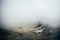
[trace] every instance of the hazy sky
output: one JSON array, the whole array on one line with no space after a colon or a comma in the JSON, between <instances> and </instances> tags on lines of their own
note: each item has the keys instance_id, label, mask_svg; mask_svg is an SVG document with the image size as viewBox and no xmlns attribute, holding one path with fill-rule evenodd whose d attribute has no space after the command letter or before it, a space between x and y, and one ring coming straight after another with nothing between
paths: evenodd
<instances>
[{"instance_id":1,"label":"hazy sky","mask_svg":"<svg viewBox=\"0 0 60 40\"><path fill-rule=\"evenodd\" d=\"M22 22L27 23L36 22L40 22L47 23L51 25L55 25L54 26L58 25L59 19L59 0L2 0L1 4L2 8L2 12L1 17L3 24L7 25L10 24L8 25L12 24L10 25L16 24L20 24Z\"/></svg>"}]
</instances>

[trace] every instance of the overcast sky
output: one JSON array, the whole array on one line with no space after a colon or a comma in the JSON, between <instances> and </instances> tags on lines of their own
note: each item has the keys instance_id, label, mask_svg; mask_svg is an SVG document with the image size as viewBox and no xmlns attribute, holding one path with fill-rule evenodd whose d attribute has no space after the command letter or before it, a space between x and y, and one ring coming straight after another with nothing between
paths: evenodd
<instances>
[{"instance_id":1,"label":"overcast sky","mask_svg":"<svg viewBox=\"0 0 60 40\"><path fill-rule=\"evenodd\" d=\"M6 25L10 24L8 25L12 24L11 25L15 24L19 24L23 22L25 23L38 22L48 23L48 24L56 26L57 24L58 26L59 18L59 0L2 0L1 3L2 9L2 13L1 15L2 23Z\"/></svg>"}]
</instances>

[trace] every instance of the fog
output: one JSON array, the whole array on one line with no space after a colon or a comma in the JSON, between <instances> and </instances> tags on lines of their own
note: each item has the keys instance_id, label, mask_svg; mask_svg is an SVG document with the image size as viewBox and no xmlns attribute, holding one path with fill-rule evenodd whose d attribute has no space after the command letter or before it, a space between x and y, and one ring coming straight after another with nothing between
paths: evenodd
<instances>
[{"instance_id":1,"label":"fog","mask_svg":"<svg viewBox=\"0 0 60 40\"><path fill-rule=\"evenodd\" d=\"M11 25L22 24L20 23L24 24L23 23L25 24L28 23L26 24L31 23L35 23L42 22L46 24L52 25L53 27L57 27L59 24L59 0L2 0L1 3L1 10L2 8L1 13L1 20L3 25Z\"/></svg>"}]
</instances>

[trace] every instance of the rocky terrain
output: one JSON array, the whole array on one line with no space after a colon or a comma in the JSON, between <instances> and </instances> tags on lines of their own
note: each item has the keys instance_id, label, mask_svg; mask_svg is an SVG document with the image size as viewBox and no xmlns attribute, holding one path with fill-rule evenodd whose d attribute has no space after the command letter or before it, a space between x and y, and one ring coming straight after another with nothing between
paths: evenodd
<instances>
[{"instance_id":1,"label":"rocky terrain","mask_svg":"<svg viewBox=\"0 0 60 40\"><path fill-rule=\"evenodd\" d=\"M55 30L51 31L51 27L50 29L46 24L43 28L42 26L41 29L43 29L43 31L41 32L37 31L39 32L34 31L24 32L15 32L13 31L7 30L0 28L0 40L59 40L59 36L60 38L59 33L60 32L57 27L57 30ZM41 28L37 27L41 25L38 25L38 26L34 28L39 30L41 30L39 29Z\"/></svg>"},{"instance_id":2,"label":"rocky terrain","mask_svg":"<svg viewBox=\"0 0 60 40\"><path fill-rule=\"evenodd\" d=\"M23 32L19 33L21 32L16 32L8 30L0 29L0 40L50 40L50 33L48 27L46 26L47 27L43 27L43 31L41 32L31 31L27 32ZM38 26L34 28L38 28L36 29L39 30ZM40 25L39 24L39 26L40 26ZM41 27L41 29L42 29L42 28Z\"/></svg>"}]
</instances>

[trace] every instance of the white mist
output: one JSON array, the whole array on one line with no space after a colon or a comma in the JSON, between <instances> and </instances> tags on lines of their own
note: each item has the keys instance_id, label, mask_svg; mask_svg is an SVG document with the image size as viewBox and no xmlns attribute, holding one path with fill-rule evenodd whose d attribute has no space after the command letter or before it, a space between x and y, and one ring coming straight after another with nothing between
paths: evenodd
<instances>
[{"instance_id":1,"label":"white mist","mask_svg":"<svg viewBox=\"0 0 60 40\"><path fill-rule=\"evenodd\" d=\"M29 25L27 24L31 25L36 26L37 23L42 22L42 23L51 25L53 27L57 27L58 26L59 18L59 0L2 0L2 5L1 3L2 7L2 12L1 16L2 24L5 25L5 28L8 24L11 28L12 24L13 26L18 25L19 27L20 23L22 27L28 27L25 25ZM33 25L34 24L36 25Z\"/></svg>"}]
</instances>

